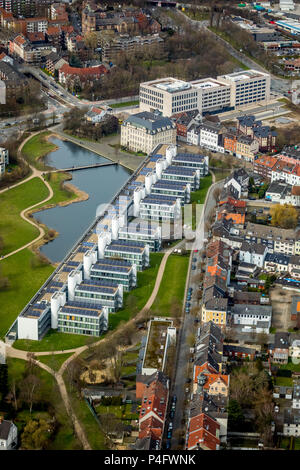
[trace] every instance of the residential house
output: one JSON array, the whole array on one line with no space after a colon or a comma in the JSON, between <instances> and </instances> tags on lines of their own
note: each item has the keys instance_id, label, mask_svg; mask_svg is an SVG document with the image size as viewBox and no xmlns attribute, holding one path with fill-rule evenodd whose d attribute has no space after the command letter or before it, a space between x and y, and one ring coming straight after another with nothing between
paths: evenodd
<instances>
[{"instance_id":1,"label":"residential house","mask_svg":"<svg viewBox=\"0 0 300 470\"><path fill-rule=\"evenodd\" d=\"M12 450L16 448L18 435L17 427L12 421L6 420L4 420L1 416L0 421L0 450Z\"/></svg>"},{"instance_id":2,"label":"residential house","mask_svg":"<svg viewBox=\"0 0 300 470\"><path fill-rule=\"evenodd\" d=\"M104 64L92 67L80 68L72 67L67 64L65 64L60 67L58 71L59 77L59 82L64 85L65 84L70 87L74 87L78 83L82 88L87 83L92 83L100 79L104 75L108 72L107 68L103 65Z\"/></svg>"},{"instance_id":3,"label":"residential house","mask_svg":"<svg viewBox=\"0 0 300 470\"><path fill-rule=\"evenodd\" d=\"M272 175L272 171L275 166L277 162L277 158L273 156L262 155L258 159L254 160L254 164L253 169L254 173L261 176L262 178L266 180L271 181Z\"/></svg>"},{"instance_id":4,"label":"residential house","mask_svg":"<svg viewBox=\"0 0 300 470\"><path fill-rule=\"evenodd\" d=\"M91 122L94 124L98 123L105 120L110 113L112 109L108 107L102 106L103 107L97 106L92 106L90 110L86 113L85 117L87 122Z\"/></svg>"},{"instance_id":5,"label":"residential house","mask_svg":"<svg viewBox=\"0 0 300 470\"><path fill-rule=\"evenodd\" d=\"M249 305L237 304L231 308L231 312L234 324L242 326L242 332L248 332L253 330L257 333L263 332L268 333L271 326L272 312L272 307L267 305L261 305L259 306L248 304Z\"/></svg>"},{"instance_id":6,"label":"residential house","mask_svg":"<svg viewBox=\"0 0 300 470\"><path fill-rule=\"evenodd\" d=\"M239 257L240 261L248 263L253 264L261 268L263 268L266 256L268 251L266 246L260 244L254 243L243 242L241 248L240 247Z\"/></svg>"},{"instance_id":7,"label":"residential house","mask_svg":"<svg viewBox=\"0 0 300 470\"><path fill-rule=\"evenodd\" d=\"M220 123L216 123L211 121L205 120L200 125L200 141L199 145L213 151L218 152L224 153L224 148L222 144L222 136L224 129Z\"/></svg>"},{"instance_id":8,"label":"residential house","mask_svg":"<svg viewBox=\"0 0 300 470\"><path fill-rule=\"evenodd\" d=\"M296 321L300 320L300 296L295 296L295 294L292 298L291 313L291 320Z\"/></svg>"},{"instance_id":9,"label":"residential house","mask_svg":"<svg viewBox=\"0 0 300 470\"><path fill-rule=\"evenodd\" d=\"M188 424L187 442L186 446L187 450L219 450L220 446L220 440L219 436L220 432L220 426L218 422L213 418L204 413L194 416L190 416Z\"/></svg>"},{"instance_id":10,"label":"residential house","mask_svg":"<svg viewBox=\"0 0 300 470\"><path fill-rule=\"evenodd\" d=\"M288 271L289 265L289 256L279 253L273 252L275 253L267 253L265 258L264 265L264 270L268 272L275 273L289 272Z\"/></svg>"},{"instance_id":11,"label":"residential house","mask_svg":"<svg viewBox=\"0 0 300 470\"><path fill-rule=\"evenodd\" d=\"M6 168L9 163L9 151L5 148L0 147L0 178L4 175Z\"/></svg>"},{"instance_id":12,"label":"residential house","mask_svg":"<svg viewBox=\"0 0 300 470\"><path fill-rule=\"evenodd\" d=\"M258 141L254 139L249 136L239 136L237 139L236 144L236 148L235 152L237 157L252 162L254 161L255 157L258 153L259 149L259 145Z\"/></svg>"},{"instance_id":13,"label":"residential house","mask_svg":"<svg viewBox=\"0 0 300 470\"><path fill-rule=\"evenodd\" d=\"M275 363L282 364L286 364L288 363L289 351L289 333L285 332L276 332L275 335L275 339L274 344L269 345L269 353L271 357L272 362Z\"/></svg>"},{"instance_id":14,"label":"residential house","mask_svg":"<svg viewBox=\"0 0 300 470\"><path fill-rule=\"evenodd\" d=\"M142 398L139 420L139 433L137 441L134 447L137 450L145 450L145 445L148 450L160 450L162 439L164 432L165 422L167 413L169 394L169 380L162 372L156 372L152 375L142 379L144 384ZM141 380L138 376L137 378L141 383Z\"/></svg>"}]
</instances>

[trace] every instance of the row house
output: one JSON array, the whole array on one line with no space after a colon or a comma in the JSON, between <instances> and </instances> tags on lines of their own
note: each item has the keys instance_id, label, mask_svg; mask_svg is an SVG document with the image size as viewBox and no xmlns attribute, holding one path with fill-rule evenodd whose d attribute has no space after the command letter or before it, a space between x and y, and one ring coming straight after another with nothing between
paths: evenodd
<instances>
[{"instance_id":1,"label":"row house","mask_svg":"<svg viewBox=\"0 0 300 470\"><path fill-rule=\"evenodd\" d=\"M248 193L249 180L249 176L247 172L242 168L235 170L225 179L224 186L225 189L229 188L233 188L234 190L235 195L236 193L235 199L239 199L242 197L247 197Z\"/></svg>"},{"instance_id":2,"label":"row house","mask_svg":"<svg viewBox=\"0 0 300 470\"><path fill-rule=\"evenodd\" d=\"M293 186L300 186L300 164L287 163L284 161L280 160L276 162L276 163L272 169L271 177L271 181L283 181Z\"/></svg>"},{"instance_id":3,"label":"row house","mask_svg":"<svg viewBox=\"0 0 300 470\"><path fill-rule=\"evenodd\" d=\"M293 229L282 229L277 227L265 226L260 224L256 224L248 222L245 230L240 235L249 243L255 243L263 245L268 248L268 252L273 253L273 252L282 253L288 255L300 255L300 241L299 237Z\"/></svg>"},{"instance_id":4,"label":"row house","mask_svg":"<svg viewBox=\"0 0 300 470\"><path fill-rule=\"evenodd\" d=\"M263 269L265 260L268 251L266 246L260 244L254 243L247 243L249 242L244 241L240 249L239 254L239 259L241 262L245 262L251 264L253 264Z\"/></svg>"},{"instance_id":5,"label":"row house","mask_svg":"<svg viewBox=\"0 0 300 470\"><path fill-rule=\"evenodd\" d=\"M68 62L57 54L58 53L52 52L47 56L46 63L46 69L50 74L54 75L58 74L58 70L64 65L68 65Z\"/></svg>"},{"instance_id":6,"label":"row house","mask_svg":"<svg viewBox=\"0 0 300 470\"><path fill-rule=\"evenodd\" d=\"M238 123L237 128L239 134L243 134L255 140L258 144L260 151L265 152L269 152L274 150L276 143L276 139L277 133L271 130L269 126L262 126L262 121L256 121L254 115L245 115L237 118Z\"/></svg>"},{"instance_id":7,"label":"row house","mask_svg":"<svg viewBox=\"0 0 300 470\"><path fill-rule=\"evenodd\" d=\"M190 135L189 138L189 143L191 143L195 145L197 145L198 139L195 144L194 142L194 138L192 138L193 132L191 128L197 124L193 124L195 118L199 115L199 111L197 110L191 110L193 111L188 111L173 115L172 118L174 120L176 127L178 140L187 141L187 136L188 130ZM192 143L191 141L191 137L193 141Z\"/></svg>"},{"instance_id":8,"label":"row house","mask_svg":"<svg viewBox=\"0 0 300 470\"><path fill-rule=\"evenodd\" d=\"M270 156L264 155L255 160L254 159L254 164L253 169L254 173L260 176L265 180L271 181L272 177L272 171L276 164L278 160L275 156Z\"/></svg>"},{"instance_id":9,"label":"row house","mask_svg":"<svg viewBox=\"0 0 300 470\"><path fill-rule=\"evenodd\" d=\"M286 183L280 181L273 181L266 192L265 197L266 200L270 201L284 205L285 204L290 204L294 206L300 206L300 186L292 186Z\"/></svg>"},{"instance_id":10,"label":"row house","mask_svg":"<svg viewBox=\"0 0 300 470\"><path fill-rule=\"evenodd\" d=\"M169 379L160 370L151 375L138 375L136 381L136 392L137 398L141 398L141 405L139 419L139 431L138 438L134 446L134 450L160 450L165 426L169 397Z\"/></svg>"}]
</instances>

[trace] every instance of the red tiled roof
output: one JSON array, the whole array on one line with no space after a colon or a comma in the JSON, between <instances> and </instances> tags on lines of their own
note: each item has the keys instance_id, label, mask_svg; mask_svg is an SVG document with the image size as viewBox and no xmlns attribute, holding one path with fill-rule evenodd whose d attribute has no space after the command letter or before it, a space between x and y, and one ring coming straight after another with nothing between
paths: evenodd
<instances>
[{"instance_id":1,"label":"red tiled roof","mask_svg":"<svg viewBox=\"0 0 300 470\"><path fill-rule=\"evenodd\" d=\"M63 73L66 75L77 75L83 77L85 76L102 75L108 72L105 66L104 65L100 65L95 67L82 68L72 67L67 64L64 64L59 70L59 72Z\"/></svg>"},{"instance_id":2,"label":"red tiled roof","mask_svg":"<svg viewBox=\"0 0 300 470\"><path fill-rule=\"evenodd\" d=\"M220 426L215 420L204 413L200 414L190 419L189 426L188 449L193 449L198 443L200 447L211 450L217 450L217 446L221 443L218 437Z\"/></svg>"},{"instance_id":3,"label":"red tiled roof","mask_svg":"<svg viewBox=\"0 0 300 470\"><path fill-rule=\"evenodd\" d=\"M45 34L41 32L35 32L31 33L27 33L27 38L28 38L30 42L39 41L44 41L45 39Z\"/></svg>"},{"instance_id":4,"label":"red tiled roof","mask_svg":"<svg viewBox=\"0 0 300 470\"><path fill-rule=\"evenodd\" d=\"M57 35L61 33L61 28L58 26L49 26L47 30L47 34L50 35Z\"/></svg>"},{"instance_id":5,"label":"red tiled roof","mask_svg":"<svg viewBox=\"0 0 300 470\"><path fill-rule=\"evenodd\" d=\"M24 45L22 44L26 43L26 39L23 36L19 35L14 39L13 43L14 42L19 45Z\"/></svg>"},{"instance_id":6,"label":"red tiled roof","mask_svg":"<svg viewBox=\"0 0 300 470\"><path fill-rule=\"evenodd\" d=\"M264 166L272 169L278 161L277 158L270 156L263 156L254 161L255 165L257 165Z\"/></svg>"}]
</instances>

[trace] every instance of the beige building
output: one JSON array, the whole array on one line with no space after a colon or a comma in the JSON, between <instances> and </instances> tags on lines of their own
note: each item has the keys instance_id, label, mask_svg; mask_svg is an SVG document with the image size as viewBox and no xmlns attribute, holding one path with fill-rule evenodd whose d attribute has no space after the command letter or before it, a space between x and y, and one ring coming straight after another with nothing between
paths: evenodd
<instances>
[{"instance_id":1,"label":"beige building","mask_svg":"<svg viewBox=\"0 0 300 470\"><path fill-rule=\"evenodd\" d=\"M158 144L176 144L176 125L169 119L163 116L159 113L142 112L130 116L124 121L121 127L121 146L138 153L140 151L149 154Z\"/></svg>"},{"instance_id":2,"label":"beige building","mask_svg":"<svg viewBox=\"0 0 300 470\"><path fill-rule=\"evenodd\" d=\"M198 109L200 113L207 111L218 111L220 112L255 103L269 101L270 97L270 75L254 70L247 70L241 72L220 76L216 79L210 78L187 82L170 77L146 82L140 84L140 107L141 111L151 111L158 108L164 116L171 116L174 114Z\"/></svg>"},{"instance_id":3,"label":"beige building","mask_svg":"<svg viewBox=\"0 0 300 470\"><path fill-rule=\"evenodd\" d=\"M245 160L253 162L254 160L255 155L258 153L259 149L259 145L258 141L252 139L251 137L247 136L241 136L237 138L236 147L236 156Z\"/></svg>"}]
</instances>

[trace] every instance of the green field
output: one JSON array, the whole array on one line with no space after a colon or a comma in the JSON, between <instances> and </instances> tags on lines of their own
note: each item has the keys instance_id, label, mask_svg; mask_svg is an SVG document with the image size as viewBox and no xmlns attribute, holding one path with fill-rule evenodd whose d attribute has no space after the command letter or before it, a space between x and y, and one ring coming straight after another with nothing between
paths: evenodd
<instances>
[{"instance_id":1,"label":"green field","mask_svg":"<svg viewBox=\"0 0 300 470\"><path fill-rule=\"evenodd\" d=\"M292 387L293 385L293 379L289 377L276 377L275 380L275 385L277 386L281 386Z\"/></svg>"},{"instance_id":2,"label":"green field","mask_svg":"<svg viewBox=\"0 0 300 470\"><path fill-rule=\"evenodd\" d=\"M43 171L47 168L41 159L49 153L54 151L57 149L56 145L48 141L47 138L52 132L46 131L38 134L34 136L24 145L22 149L22 153L28 162L39 170Z\"/></svg>"},{"instance_id":3,"label":"green field","mask_svg":"<svg viewBox=\"0 0 300 470\"><path fill-rule=\"evenodd\" d=\"M39 178L33 178L33 179L21 185L11 189L1 194L0 203L0 211L1 215L0 222L0 235L3 239L4 245L1 255L7 254L19 248L39 235L38 229L27 222L20 217L20 212L46 198L49 193L47 188Z\"/></svg>"},{"instance_id":4,"label":"green field","mask_svg":"<svg viewBox=\"0 0 300 470\"><path fill-rule=\"evenodd\" d=\"M24 249L18 253L0 262L1 274L9 278L10 286L7 290L0 291L0 303L1 307L0 314L0 337L4 336L8 329L21 311L32 297L55 269L50 265L43 265L39 263L36 256L28 249Z\"/></svg>"},{"instance_id":5,"label":"green field","mask_svg":"<svg viewBox=\"0 0 300 470\"><path fill-rule=\"evenodd\" d=\"M191 199L190 203L197 203L202 204L204 203L207 192L212 183L212 175L210 174L200 179L200 189L191 193Z\"/></svg>"},{"instance_id":6,"label":"green field","mask_svg":"<svg viewBox=\"0 0 300 470\"><path fill-rule=\"evenodd\" d=\"M159 315L167 317L171 315L171 307L174 301L182 308L189 260L189 256L170 255L167 262L161 284L156 298L151 308L152 311Z\"/></svg>"},{"instance_id":7,"label":"green field","mask_svg":"<svg viewBox=\"0 0 300 470\"><path fill-rule=\"evenodd\" d=\"M59 370L62 365L72 354L73 353L63 353L61 354L56 354L44 356L39 356L38 355L37 360L45 364L55 371L59 371Z\"/></svg>"},{"instance_id":8,"label":"green field","mask_svg":"<svg viewBox=\"0 0 300 470\"><path fill-rule=\"evenodd\" d=\"M72 349L83 346L87 344L91 341L91 337L83 335L70 334L59 332L55 330L49 330L42 340L38 341L21 339L14 342L14 347L21 350L41 352L46 351L52 352L53 351L61 351L65 350ZM98 336L97 338L92 338L96 341L99 340Z\"/></svg>"},{"instance_id":9,"label":"green field","mask_svg":"<svg viewBox=\"0 0 300 470\"><path fill-rule=\"evenodd\" d=\"M139 101L137 100L135 101L130 101L119 103L110 104L109 106L112 108L120 108L125 107L138 105L139 103Z\"/></svg>"},{"instance_id":10,"label":"green field","mask_svg":"<svg viewBox=\"0 0 300 470\"><path fill-rule=\"evenodd\" d=\"M59 390L57 387L55 379L47 372L39 368L37 372L38 377L41 381L41 395L44 401L48 401L52 409L51 414L53 411L58 422L58 429L54 437L47 450L73 450L81 448L80 444L74 435L72 425L62 401ZM47 419L51 418L49 412L44 410L40 410L38 404L34 404L31 417L29 411L24 405L20 410L18 410L14 421L18 428L19 432L23 429L29 419L36 418L36 419L41 418ZM22 360L18 359L7 358L9 381L10 384L13 378L17 384L21 382L25 368L26 362Z\"/></svg>"}]
</instances>

